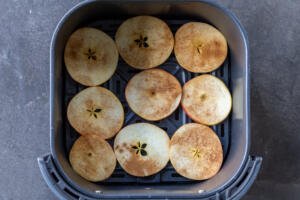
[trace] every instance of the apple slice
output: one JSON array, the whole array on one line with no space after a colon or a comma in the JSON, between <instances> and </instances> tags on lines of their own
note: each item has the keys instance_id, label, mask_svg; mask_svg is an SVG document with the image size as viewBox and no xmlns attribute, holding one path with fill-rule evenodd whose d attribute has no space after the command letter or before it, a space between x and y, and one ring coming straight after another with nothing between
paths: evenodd
<instances>
[{"instance_id":1,"label":"apple slice","mask_svg":"<svg viewBox=\"0 0 300 200\"><path fill-rule=\"evenodd\" d=\"M201 75L190 80L183 86L183 94L181 102L182 107L188 116L195 121L202 124L209 125L214 125L219 123L223 121L227 117L230 112L232 106L232 102L231 95L228 89L224 83L220 79L216 77L211 75L205 74L206 75Z\"/></svg>"},{"instance_id":2,"label":"apple slice","mask_svg":"<svg viewBox=\"0 0 300 200\"><path fill-rule=\"evenodd\" d=\"M138 123L129 125L123 128L117 135L114 142L114 149L116 157L122 168L128 173L134 176L142 177L147 176L153 175L161 170L165 167L169 160L169 138L166 132L160 128L154 125L146 123Z\"/></svg>"},{"instance_id":3,"label":"apple slice","mask_svg":"<svg viewBox=\"0 0 300 200\"><path fill-rule=\"evenodd\" d=\"M135 68L140 69L147 69L155 67L165 62L172 52L174 44L174 40L173 35L170 29L167 24L163 21L155 17L149 16L139 16L130 18L123 22L116 32L115 38L118 50L121 56L127 64Z\"/></svg>"},{"instance_id":4,"label":"apple slice","mask_svg":"<svg viewBox=\"0 0 300 200\"><path fill-rule=\"evenodd\" d=\"M175 111L179 104L181 99L182 91L181 85L175 77L169 73L163 70L159 69L150 69L141 72L135 75L128 83L125 90L125 94L127 102L130 107L136 114L145 119L150 121L154 121L162 119L168 116Z\"/></svg>"},{"instance_id":5,"label":"apple slice","mask_svg":"<svg viewBox=\"0 0 300 200\"><path fill-rule=\"evenodd\" d=\"M67 111L67 116L70 123L73 128L82 135L93 134L100 136L105 139L113 137L121 128L123 124L124 118L124 111L122 106L118 98L110 91L102 87L90 87L85 89L72 98L68 106Z\"/></svg>"},{"instance_id":6,"label":"apple slice","mask_svg":"<svg viewBox=\"0 0 300 200\"><path fill-rule=\"evenodd\" d=\"M171 139L170 144L170 160L173 166L178 173L183 176L190 179L199 180L203 180L208 179L214 176L219 170L222 164L223 160L223 153L221 143L218 137L211 128L207 127L207 126L195 123L190 123L182 126L175 132Z\"/></svg>"},{"instance_id":7,"label":"apple slice","mask_svg":"<svg viewBox=\"0 0 300 200\"><path fill-rule=\"evenodd\" d=\"M100 137L96 135L85 135L79 137L75 142L72 147L69 155L69 159L72 167L74 171L87 180L94 182L101 181L108 178L113 172L115 168L116 164L116 158L112 149L110 145L104 140Z\"/></svg>"},{"instance_id":8,"label":"apple slice","mask_svg":"<svg viewBox=\"0 0 300 200\"><path fill-rule=\"evenodd\" d=\"M181 26L177 31L175 35L175 43L174 50L175 56L178 62L182 67L191 72L200 73L210 72L218 68L224 61L227 55L227 43L225 38L222 33L212 26L208 24L204 23L196 22L190 22Z\"/></svg>"},{"instance_id":9,"label":"apple slice","mask_svg":"<svg viewBox=\"0 0 300 200\"><path fill-rule=\"evenodd\" d=\"M87 28L81 28L75 31L69 38L65 48L64 55L64 59L67 70L72 78L76 81L84 85L89 86L96 86L101 84L107 81L114 73L116 69L118 61L118 52L115 44L113 40L106 34L98 29L85 27Z\"/></svg>"}]
</instances>

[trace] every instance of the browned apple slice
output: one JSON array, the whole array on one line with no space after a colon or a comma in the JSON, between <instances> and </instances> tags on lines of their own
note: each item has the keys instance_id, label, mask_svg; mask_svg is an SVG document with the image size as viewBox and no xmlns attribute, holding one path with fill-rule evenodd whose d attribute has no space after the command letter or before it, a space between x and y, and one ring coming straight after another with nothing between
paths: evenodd
<instances>
[{"instance_id":1,"label":"browned apple slice","mask_svg":"<svg viewBox=\"0 0 300 200\"><path fill-rule=\"evenodd\" d=\"M177 60L180 65L187 70L191 72L199 73L210 72L218 68L224 61L227 55L227 43L225 38L222 33L212 26L208 24L204 23L196 22L190 22L181 26L177 31L175 35L175 41L174 52Z\"/></svg>"},{"instance_id":2,"label":"browned apple slice","mask_svg":"<svg viewBox=\"0 0 300 200\"><path fill-rule=\"evenodd\" d=\"M174 40L173 35L170 29L167 24L163 21L155 17L149 16L138 16L125 20L118 29L115 38L118 50L121 56L125 61L126 63L135 68L140 69L147 69L155 67L165 62L170 55L173 49L174 44Z\"/></svg>"},{"instance_id":3,"label":"browned apple slice","mask_svg":"<svg viewBox=\"0 0 300 200\"><path fill-rule=\"evenodd\" d=\"M195 123L190 123L182 126L175 132L171 139L170 146L170 160L173 166L178 173L183 176L190 179L199 180L204 180L213 177L219 170L221 166L223 159L223 153L221 144L219 139L212 129L204 125L199 124Z\"/></svg>"},{"instance_id":4,"label":"browned apple slice","mask_svg":"<svg viewBox=\"0 0 300 200\"><path fill-rule=\"evenodd\" d=\"M128 103L131 109L138 115L143 118L147 120L154 121L162 119L170 115L178 106L180 102L182 91L181 86L177 79L172 75L164 70L158 69L150 69L141 72L135 75L128 83L125 90L125 95Z\"/></svg>"},{"instance_id":5,"label":"browned apple slice","mask_svg":"<svg viewBox=\"0 0 300 200\"><path fill-rule=\"evenodd\" d=\"M81 28L75 31L70 37L66 45L64 55L64 59L67 70L73 79L78 82L84 85L89 86L96 86L101 84L107 81L114 73L116 69L118 61L118 52L115 44L113 40L106 34L98 29L85 27L87 28Z\"/></svg>"},{"instance_id":6,"label":"browned apple slice","mask_svg":"<svg viewBox=\"0 0 300 200\"><path fill-rule=\"evenodd\" d=\"M122 168L128 173L132 175L141 177L153 175L161 170L165 167L169 160L169 138L165 131L158 127L154 125L146 123L138 123L129 125L123 128L117 135L114 142L114 149L116 157Z\"/></svg>"},{"instance_id":7,"label":"browned apple slice","mask_svg":"<svg viewBox=\"0 0 300 200\"><path fill-rule=\"evenodd\" d=\"M67 112L67 116L70 123L73 128L82 135L90 134L94 134L100 136L105 139L113 137L121 128L123 124L124 118L124 113L123 108L119 100L113 93L106 89L102 87L90 87L85 89L72 98L68 106Z\"/></svg>"},{"instance_id":8,"label":"browned apple slice","mask_svg":"<svg viewBox=\"0 0 300 200\"><path fill-rule=\"evenodd\" d=\"M230 112L232 104L231 94L226 86L221 80L214 76L205 74L207 75L201 75L192 79L186 83L183 88L183 94L181 104L183 108L187 115L195 121L202 124L210 125L214 125L219 123L223 121L227 117Z\"/></svg>"},{"instance_id":9,"label":"browned apple slice","mask_svg":"<svg viewBox=\"0 0 300 200\"><path fill-rule=\"evenodd\" d=\"M69 159L71 164L74 171L87 180L94 182L101 181L108 178L113 172L115 168L116 164L116 158L112 149L110 145L104 140L98 136L94 135L85 135L78 138L73 145L70 152Z\"/></svg>"}]
</instances>

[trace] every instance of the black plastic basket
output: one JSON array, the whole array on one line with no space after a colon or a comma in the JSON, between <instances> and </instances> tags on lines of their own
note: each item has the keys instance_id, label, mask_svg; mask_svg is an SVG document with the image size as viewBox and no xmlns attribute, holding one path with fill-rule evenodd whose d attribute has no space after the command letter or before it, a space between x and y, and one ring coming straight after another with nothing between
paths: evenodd
<instances>
[{"instance_id":1,"label":"black plastic basket","mask_svg":"<svg viewBox=\"0 0 300 200\"><path fill-rule=\"evenodd\" d=\"M249 82L248 45L245 32L234 15L224 8L208 2L200 1L166 1L162 2L154 1L87 1L77 5L66 14L59 23L54 33L51 46L50 83L51 92L50 99L50 128L51 154L37 159L43 176L51 190L61 199L69 199L130 198L166 198L229 199L238 199L249 189L256 177L261 165L262 158L249 156L250 139L249 106ZM223 123L212 127L220 138L224 153L224 161L220 172L211 179L204 181L192 181L177 174L170 163L159 173L149 177L141 178L134 177L128 174L118 165L110 178L103 182L93 183L86 181L75 173L70 166L68 159L69 150L79 135L70 125L66 117L66 108L71 98L85 87L73 81L66 71L63 60L63 53L66 42L71 33L79 27L88 26L98 28L113 37L119 25L128 17L142 14L155 15L166 21L174 33L179 26L189 21L200 21L212 24L224 34L228 42L229 50L228 56L223 65L217 71L210 73L220 78L227 84L233 96L233 108L232 113ZM102 85L115 93L121 101L124 107L126 116L125 125L144 121L130 110L124 98L124 88L129 79L139 71L128 66L124 61L120 58L116 72L110 80ZM167 131L170 137L181 125L191 121L179 107L171 116L166 119L156 122L151 122ZM173 74L182 84L188 80L198 75L186 71L177 64L173 54L169 59L159 67Z\"/></svg>"}]
</instances>

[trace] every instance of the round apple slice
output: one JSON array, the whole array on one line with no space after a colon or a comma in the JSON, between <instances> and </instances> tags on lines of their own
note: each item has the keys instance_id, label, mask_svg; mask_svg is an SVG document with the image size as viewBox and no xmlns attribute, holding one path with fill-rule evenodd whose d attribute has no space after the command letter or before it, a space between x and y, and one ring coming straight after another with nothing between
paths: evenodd
<instances>
[{"instance_id":1,"label":"round apple slice","mask_svg":"<svg viewBox=\"0 0 300 200\"><path fill-rule=\"evenodd\" d=\"M191 72L200 73L210 72L218 68L224 61L227 55L227 43L225 38L222 33L212 26L208 24L204 23L196 22L190 22L181 26L177 31L175 35L175 43L174 50L175 56L178 62L182 67Z\"/></svg>"},{"instance_id":2,"label":"round apple slice","mask_svg":"<svg viewBox=\"0 0 300 200\"><path fill-rule=\"evenodd\" d=\"M98 136L94 135L86 135L84 136L80 136L75 142L72 147L69 155L69 159L72 167L74 171L87 180L94 182L101 181L109 177L113 172L115 168L116 164L116 158L112 149L110 145L104 140Z\"/></svg>"},{"instance_id":3,"label":"round apple slice","mask_svg":"<svg viewBox=\"0 0 300 200\"><path fill-rule=\"evenodd\" d=\"M140 69L147 69L155 67L165 62L170 55L173 49L174 44L174 40L173 35L170 29L167 24L163 21L155 17L149 16L138 16L125 20L118 29L115 36L117 47L121 56L127 64L135 68Z\"/></svg>"},{"instance_id":4,"label":"round apple slice","mask_svg":"<svg viewBox=\"0 0 300 200\"><path fill-rule=\"evenodd\" d=\"M160 128L154 125L146 123L138 123L129 125L123 128L117 135L114 142L114 149L116 157L122 168L128 173L132 175L141 177L153 175L161 170L165 167L169 160L169 138L166 132Z\"/></svg>"},{"instance_id":5,"label":"round apple slice","mask_svg":"<svg viewBox=\"0 0 300 200\"><path fill-rule=\"evenodd\" d=\"M141 72L135 75L128 83L125 90L125 94L128 104L133 111L138 115L143 118L147 120L154 121L162 119L170 115L179 105L182 93L181 85L175 77L169 73L163 70L159 69L150 69Z\"/></svg>"},{"instance_id":6,"label":"round apple slice","mask_svg":"<svg viewBox=\"0 0 300 200\"><path fill-rule=\"evenodd\" d=\"M108 35L101 31L97 29L93 28L80 28L73 33L68 40L65 48L64 55L64 59L67 70L73 79L78 82L84 85L89 86L96 86L101 84L107 81L114 73L116 69L118 61L118 52L116 46L114 42Z\"/></svg>"},{"instance_id":7,"label":"round apple slice","mask_svg":"<svg viewBox=\"0 0 300 200\"><path fill-rule=\"evenodd\" d=\"M219 123L223 121L227 117L230 112L232 105L232 101L230 92L226 86L221 80L214 76L205 74L207 75L201 75L190 80L183 86L183 94L181 104L183 108L187 115L195 121L202 124L209 125L214 125Z\"/></svg>"},{"instance_id":8,"label":"round apple slice","mask_svg":"<svg viewBox=\"0 0 300 200\"><path fill-rule=\"evenodd\" d=\"M85 89L72 98L68 106L67 111L67 116L70 123L73 128L82 135L91 134L98 135L105 139L113 137L121 128L123 124L124 118L124 113L123 108L119 100L113 93L106 89L102 87L90 87Z\"/></svg>"},{"instance_id":9,"label":"round apple slice","mask_svg":"<svg viewBox=\"0 0 300 200\"><path fill-rule=\"evenodd\" d=\"M190 179L199 180L204 180L210 178L216 174L219 170L222 164L223 158L223 153L221 143L218 137L213 130L208 127L207 126L195 123L190 123L182 126L175 132L171 139L170 146L170 160L173 166L178 173L183 176Z\"/></svg>"}]
</instances>

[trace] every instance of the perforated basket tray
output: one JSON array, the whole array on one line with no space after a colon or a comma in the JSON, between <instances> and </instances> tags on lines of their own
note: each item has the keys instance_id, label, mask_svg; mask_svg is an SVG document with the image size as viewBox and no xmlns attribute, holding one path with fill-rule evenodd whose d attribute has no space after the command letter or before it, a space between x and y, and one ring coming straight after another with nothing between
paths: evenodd
<instances>
[{"instance_id":1,"label":"perforated basket tray","mask_svg":"<svg viewBox=\"0 0 300 200\"><path fill-rule=\"evenodd\" d=\"M240 197L247 191L253 182L260 168L261 158L257 157L248 157L250 140L249 133L248 51L247 40L245 33L236 18L228 11L216 5L207 2L199 1L192 2L174 1L159 2L155 1L144 3L137 1L124 2L118 1L111 2L105 1L87 1L76 6L65 15L57 27L52 39L51 50L50 82L51 86L50 103L51 118L50 123L51 154L38 159L42 174L52 191L61 199L125 198L185 198L212 199ZM86 181L73 171L68 160L68 155L72 145L79 135L69 124L66 115L66 109L70 99L85 87L72 80L66 71L63 60L63 52L67 39L73 31L80 27L89 26L98 28L113 37L119 25L129 16L147 14L156 15L167 22L174 33L179 26L189 21L201 21L209 23L215 26L225 35L229 47L228 56L223 65L212 74L222 79L228 87L233 96L233 107L232 114L221 124L212 127L220 138L224 154L224 161L220 172L211 179L204 181L192 181L177 174L170 163L162 171L152 176L144 178L139 178L129 175L118 165L110 178L103 182L93 183ZM129 79L139 71L130 67L120 58L116 72L111 79L101 86L108 88L117 95L124 107L126 115L125 125L144 121L132 112L125 101L124 90ZM170 137L179 126L191 122L180 106L172 115L165 119L157 122L150 122L166 130ZM183 84L190 79L198 75L186 71L177 64L173 54L169 59L159 67L174 75ZM114 140L110 140L111 145Z\"/></svg>"},{"instance_id":2,"label":"perforated basket tray","mask_svg":"<svg viewBox=\"0 0 300 200\"><path fill-rule=\"evenodd\" d=\"M113 92L120 99L125 111L125 121L124 126L134 123L143 122L149 122L149 121L144 120L134 113L129 107L125 99L125 88L131 77L140 71L133 68L128 65L120 58L116 72L110 80L102 85ZM116 169L110 178L104 181L107 183L140 183L138 182L147 183L147 182L154 183L175 182L192 181L177 174L170 162L164 170L152 176L143 178L137 178L128 174L118 165ZM173 114L167 118L156 122L150 122L160 127L166 131L169 135L171 137L176 130L182 125L192 121L188 118L181 107L180 105ZM188 72L178 65L174 55L172 54L170 58L163 64L159 67L171 73L180 81L181 85L192 78L198 75L198 74ZM66 71L64 67L64 106L63 111L66 111L70 100L75 95L85 87L74 81ZM213 126L213 128L220 138L223 148L224 156L226 156L230 134L230 115L224 122L216 126ZM122 20L100 20L95 23L90 24L86 24L86 26L98 28L108 34L113 38L119 25L124 21ZM74 142L78 138L79 134L70 126L65 113L64 116L64 124L66 140L66 149L68 154ZM222 79L230 89L230 60L228 55L228 58L220 68L217 71L210 73ZM178 27L186 22L185 20L168 20L166 21L174 33L178 28ZM113 145L113 139L108 141Z\"/></svg>"}]
</instances>

